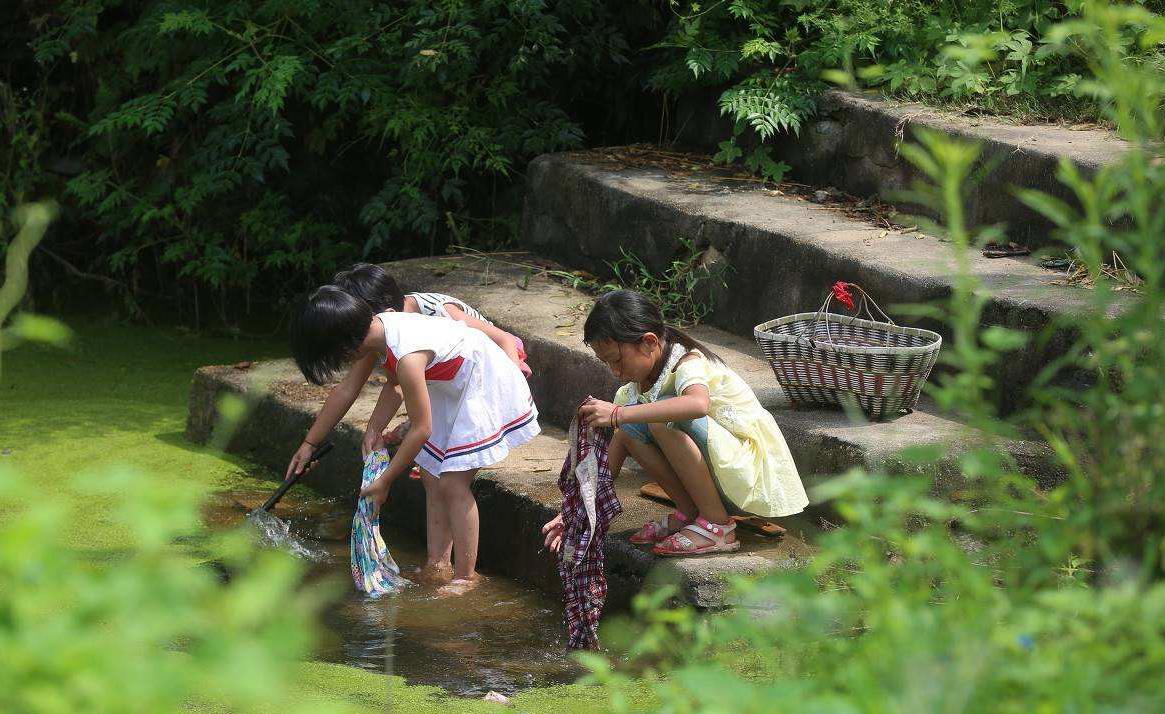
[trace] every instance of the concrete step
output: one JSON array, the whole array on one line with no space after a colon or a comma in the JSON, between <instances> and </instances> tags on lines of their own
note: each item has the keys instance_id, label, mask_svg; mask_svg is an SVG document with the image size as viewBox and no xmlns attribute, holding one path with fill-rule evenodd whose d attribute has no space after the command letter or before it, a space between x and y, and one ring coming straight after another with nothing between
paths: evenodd
<instances>
[{"instance_id":1,"label":"concrete step","mask_svg":"<svg viewBox=\"0 0 1165 714\"><path fill-rule=\"evenodd\" d=\"M817 114L798 133L773 138L776 155L792 167L790 178L824 187L833 186L857 196L877 196L891 203L921 175L897 150L904 140L912 140L914 129L923 128L983 146L983 163L996 166L983 182L967 187L967 216L974 225L1006 223L1012 240L1034 247L1053 245L1052 224L1014 197L1013 187L1042 190L1074 204L1070 191L1055 178L1058 165L1063 158L1072 161L1086 176L1117 160L1132 147L1111 131L1097 127L1073 127L1010 123L1000 118L960 115L913 103L896 101L871 93L855 93L833 90L819 97ZM685 128L678 138L679 142L711 152L733 132L731 122L720 115L716 93L695 94L681 101L675 124Z\"/></svg>"},{"instance_id":2,"label":"concrete step","mask_svg":"<svg viewBox=\"0 0 1165 714\"><path fill-rule=\"evenodd\" d=\"M813 552L807 541L817 529L808 517L781 519L788 532L782 539L769 539L741 530L742 550L735 554L694 559L661 559L627 542L627 537L649 519L658 518L670 509L637 495L646 478L633 467L620 478L616 488L625 512L613 523L605 543L611 609L624 608L648 580L675 583L686 600L700 607L716 608L726 604L727 576L800 566ZM544 423L544 433L494 467L482 470L473 485L481 516L480 561L486 572L505 575L553 592L561 591L554 559L544 550L540 527L557 513L562 503L557 481L567 447L564 431ZM306 383L290 359L261 363L247 373L228 366L203 367L194 374L186 435L197 443L209 439L216 423L216 405L221 396L229 393L253 396L254 410L229 443L229 451L242 454L279 474L327 395L327 390ZM380 386L374 378L333 435L337 447L304 481L320 492L343 498L355 498L360 474L359 446L365 423L374 405ZM383 516L422 534L424 529L424 491L419 481L401 479L394 486Z\"/></svg>"},{"instance_id":3,"label":"concrete step","mask_svg":"<svg viewBox=\"0 0 1165 714\"><path fill-rule=\"evenodd\" d=\"M405 290L441 292L466 300L501 327L524 339L534 373L530 383L544 423L566 427L580 402L588 395L609 399L620 384L607 367L597 360L582 340L583 323L593 301L591 297L528 267L534 258L518 254L495 257L453 257L411 260L384 264ZM962 484L957 463L958 454L986 438L955 419L939 414L925 396L914 412L884 423L853 422L842 411L792 408L755 342L709 326L695 328L691 334L716 351L753 389L778 422L804 478L839 473L853 467L880 468L931 478L940 493L956 489ZM1023 470L1044 485L1052 485L1062 477L1047 446L1039 442L1016 440L997 445L1013 455ZM932 445L942 447L943 460L927 465L908 463L898 456L903 449Z\"/></svg>"},{"instance_id":4,"label":"concrete step","mask_svg":"<svg viewBox=\"0 0 1165 714\"><path fill-rule=\"evenodd\" d=\"M726 288L713 288L714 310L705 321L741 336L751 336L754 325L777 317L817 309L834 280L860 283L894 317L896 305L933 303L950 297L956 275L955 258L950 243L918 231L904 232L863 219L836 206L821 205L710 171L707 156L691 156L689 161L655 162L634 152L613 149L539 156L530 164L521 240L530 251L604 276L625 249L661 273L679 253L678 237L687 237L710 249L708 257L728 267ZM1044 270L1031 258L988 259L975 254L970 265L988 297L982 323L1019 329L1034 335L1058 320L1067 320L1090 309L1090 291L1053 284L1062 274ZM1069 346L1070 334L1061 330L1045 341L1034 340L1002 362L996 373L998 402L1008 410L1042 369ZM897 314L898 322L923 326L950 337L944 325L933 320L910 321Z\"/></svg>"}]
</instances>

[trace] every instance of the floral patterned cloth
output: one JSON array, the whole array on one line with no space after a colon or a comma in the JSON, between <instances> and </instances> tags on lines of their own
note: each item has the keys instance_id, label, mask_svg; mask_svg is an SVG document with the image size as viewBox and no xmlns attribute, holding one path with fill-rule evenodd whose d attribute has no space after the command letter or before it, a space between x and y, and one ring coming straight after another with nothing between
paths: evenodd
<instances>
[{"instance_id":1,"label":"floral patterned cloth","mask_svg":"<svg viewBox=\"0 0 1165 714\"><path fill-rule=\"evenodd\" d=\"M350 550L352 575L357 589L373 597L397 592L410 582L399 574L399 567L392 558L384 541L379 526L379 517L373 518L374 505L369 497L361 497L358 502L352 525ZM388 452L382 449L371 452L364 460L361 488L367 486L384 472L390 464Z\"/></svg>"}]
</instances>

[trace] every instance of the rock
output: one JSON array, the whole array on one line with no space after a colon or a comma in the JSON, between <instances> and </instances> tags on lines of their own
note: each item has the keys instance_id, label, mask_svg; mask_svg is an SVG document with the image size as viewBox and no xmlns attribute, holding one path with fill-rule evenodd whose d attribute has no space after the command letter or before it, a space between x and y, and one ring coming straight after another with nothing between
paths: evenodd
<instances>
[{"instance_id":1,"label":"rock","mask_svg":"<svg viewBox=\"0 0 1165 714\"><path fill-rule=\"evenodd\" d=\"M513 706L508 697L495 691L490 690L482 699L483 701L496 703L508 706Z\"/></svg>"},{"instance_id":2,"label":"rock","mask_svg":"<svg viewBox=\"0 0 1165 714\"><path fill-rule=\"evenodd\" d=\"M254 361L248 360L244 361L240 361L232 366L237 370L246 370L250 368L254 365Z\"/></svg>"},{"instance_id":3,"label":"rock","mask_svg":"<svg viewBox=\"0 0 1165 714\"><path fill-rule=\"evenodd\" d=\"M703 267L711 268L715 266L724 259L724 255L713 246L709 246L704 252L700 259L699 264Z\"/></svg>"},{"instance_id":4,"label":"rock","mask_svg":"<svg viewBox=\"0 0 1165 714\"><path fill-rule=\"evenodd\" d=\"M825 190L815 190L812 199L814 203L824 203L829 200L830 196L829 192Z\"/></svg>"}]
</instances>

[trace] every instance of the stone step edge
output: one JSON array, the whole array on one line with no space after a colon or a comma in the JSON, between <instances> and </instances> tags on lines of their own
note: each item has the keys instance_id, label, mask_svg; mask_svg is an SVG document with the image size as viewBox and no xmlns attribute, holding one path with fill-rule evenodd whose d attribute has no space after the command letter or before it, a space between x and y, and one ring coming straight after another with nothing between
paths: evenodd
<instances>
[{"instance_id":1,"label":"stone step edge","mask_svg":"<svg viewBox=\"0 0 1165 714\"><path fill-rule=\"evenodd\" d=\"M739 335L751 337L754 326L778 317L817 310L835 280L859 283L894 317L896 305L937 303L952 295L957 263L950 244L924 233L891 231L844 215L835 209L755 189L744 189L710 176L680 176L662 168L612 167L593 151L538 156L529 166L526 202L522 222L522 246L529 251L603 276L626 251L642 259L651 270L662 271L678 254L677 236L694 239L712 262L729 268L724 284L710 287L712 310L705 321ZM1090 290L1052 284L1063 275L1042 269L1031 259L988 259L975 254L970 261L986 298L981 324L1021 330L1033 339L995 367L997 401L1006 412L1020 406L1024 388L1070 347L1072 317L1095 310ZM897 321L951 335L946 325L932 318L904 319L898 312ZM1087 375L1065 372L1060 381L1085 383ZM1126 295L1110 310L1117 311L1134 298ZM1054 327L1048 340L1039 339L1039 333Z\"/></svg>"},{"instance_id":2,"label":"stone step edge","mask_svg":"<svg viewBox=\"0 0 1165 714\"><path fill-rule=\"evenodd\" d=\"M629 166L618 170L606 165L594 150L540 155L531 162L531 173L560 172L572 179L624 195L627 201L643 202L648 209L678 212L699 223L705 232L719 227L727 231L750 229L782 242L782 248L810 251L822 259L851 264L847 272L884 276L880 282L894 281L907 291L908 299L890 296L887 289L880 298L886 307L913 299L947 298L954 289L956 261L952 243L919 230L903 232L871 223L851 215L828 203L817 204L756 186L712 193L700 192L726 188L715 175L680 175L651 166ZM987 313L1027 311L1030 317L1042 318L1091 308L1087 290L1055 284L1061 273L1040 268L1032 257L986 258L973 251L970 257L971 273L990 294ZM569 260L576 267L606 274L606 261L621 258L620 248L634 252L636 246L613 242L605 255L581 256L585 266ZM820 298L788 307L789 313L816 311L830 284L823 281L816 288ZM533 254L539 241L523 234L523 241ZM656 248L668 251L667 260L678 244L670 242ZM768 253L776 261L785 259L782 251L773 250ZM710 238L706 242L723 256L727 253ZM638 256L649 261L658 257L650 250ZM734 331L751 337L751 328ZM899 256L906 254L914 260L905 263Z\"/></svg>"},{"instance_id":3,"label":"stone step edge","mask_svg":"<svg viewBox=\"0 0 1165 714\"><path fill-rule=\"evenodd\" d=\"M1053 125L1023 125L988 116L965 117L945 110L883 97L876 93L829 90L819 98L817 114L806 121L799 134L782 135L771 140L778 157L792 166L791 176L803 182L836 187L853 195L874 196L901 203L896 195L921 175L901 154L898 147L919 128L983 145L984 161L998 164L989 179L968 188L968 218L974 223L1008 222L1010 237L1028 245L1042 246L1054 243L1049 234L1053 225L1023 204L1012 193L1012 186L1039 189L1073 203L1071 192L1054 177L1060 160L1073 161L1086 176L1118 159L1132 147L1113 132L1100 127L1072 128ZM718 142L731 134L731 123L720 116L715 97L692 94L682 101L676 123L688 129L678 137L680 143L714 152Z\"/></svg>"}]
</instances>

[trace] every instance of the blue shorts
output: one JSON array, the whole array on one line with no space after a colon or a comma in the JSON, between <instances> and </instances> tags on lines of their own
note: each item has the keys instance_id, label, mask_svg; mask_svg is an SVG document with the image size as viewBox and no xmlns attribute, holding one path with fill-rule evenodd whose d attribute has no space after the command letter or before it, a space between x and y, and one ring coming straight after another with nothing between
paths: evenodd
<instances>
[{"instance_id":1,"label":"blue shorts","mask_svg":"<svg viewBox=\"0 0 1165 714\"><path fill-rule=\"evenodd\" d=\"M666 424L667 428L675 429L688 435L697 445L706 461L709 459L708 450L709 417L704 416L696 419L670 422ZM650 432L650 425L645 423L622 424L619 428L635 440L645 444L654 444L655 441ZM672 398L672 396L662 396L658 401Z\"/></svg>"},{"instance_id":2,"label":"blue shorts","mask_svg":"<svg viewBox=\"0 0 1165 714\"><path fill-rule=\"evenodd\" d=\"M708 447L709 425L709 417L705 416L694 419L670 422L666 424L667 428L675 429L688 435L698 447L706 463L710 463ZM651 434L649 423L630 423L621 425L619 429L635 440L641 443L655 445L655 440ZM726 508L730 515L741 515L745 513L730 500L724 493L713 473L713 482ZM657 401L672 398L674 395L660 397Z\"/></svg>"}]
</instances>

